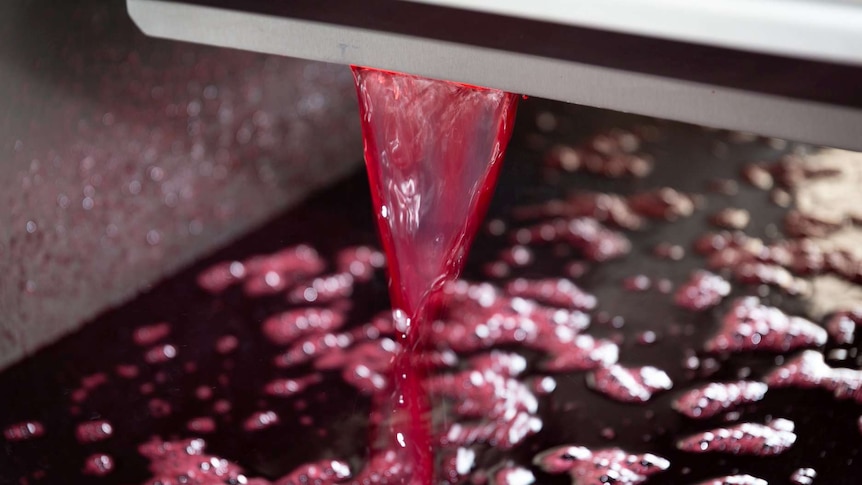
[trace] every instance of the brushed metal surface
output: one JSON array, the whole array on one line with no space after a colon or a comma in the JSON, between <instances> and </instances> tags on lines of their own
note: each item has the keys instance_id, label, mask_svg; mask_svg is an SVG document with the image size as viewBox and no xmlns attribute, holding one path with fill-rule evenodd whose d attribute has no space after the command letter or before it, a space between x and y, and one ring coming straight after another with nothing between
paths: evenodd
<instances>
[{"instance_id":1,"label":"brushed metal surface","mask_svg":"<svg viewBox=\"0 0 862 485\"><path fill-rule=\"evenodd\" d=\"M135 29L122 3L94 0L54 3L7 0L0 3L0 235L0 369L68 333L107 308L127 300L196 259L268 220L286 207L361 166L361 140L351 72L345 67L146 38Z\"/></svg>"},{"instance_id":2,"label":"brushed metal surface","mask_svg":"<svg viewBox=\"0 0 862 485\"><path fill-rule=\"evenodd\" d=\"M713 45L755 52L760 52L859 65L862 61L862 3L857 0L725 0L715 2L694 2L683 0L606 0L599 2L591 0L497 0L493 2L482 0L408 0L413 2L451 7L648 36L707 45Z\"/></svg>"}]
</instances>

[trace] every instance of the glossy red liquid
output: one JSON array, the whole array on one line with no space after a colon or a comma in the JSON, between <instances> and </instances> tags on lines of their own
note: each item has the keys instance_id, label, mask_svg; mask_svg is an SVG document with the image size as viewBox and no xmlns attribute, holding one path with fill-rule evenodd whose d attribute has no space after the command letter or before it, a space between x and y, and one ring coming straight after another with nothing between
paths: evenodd
<instances>
[{"instance_id":1,"label":"glossy red liquid","mask_svg":"<svg viewBox=\"0 0 862 485\"><path fill-rule=\"evenodd\" d=\"M389 286L400 348L393 365L393 426L387 439L393 447L405 451L411 483L430 484L433 478L433 457L428 405L422 384L423 370L410 356L423 345L427 324L438 309L444 283L455 278L461 271L467 251L490 201L513 124L517 97L500 91L359 67L354 70L361 115L365 156L378 228L389 265Z\"/></svg>"}]
</instances>

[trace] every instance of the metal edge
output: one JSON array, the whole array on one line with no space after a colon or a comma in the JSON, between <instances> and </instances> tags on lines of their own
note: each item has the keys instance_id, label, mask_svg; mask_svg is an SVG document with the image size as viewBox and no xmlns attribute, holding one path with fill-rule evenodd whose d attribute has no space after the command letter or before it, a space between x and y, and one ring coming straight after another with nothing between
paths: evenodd
<instances>
[{"instance_id":1,"label":"metal edge","mask_svg":"<svg viewBox=\"0 0 862 485\"><path fill-rule=\"evenodd\" d=\"M157 37L342 64L355 64L490 87L568 102L722 128L755 132L764 135L841 148L862 150L862 110L760 94L588 65L477 47L305 21L157 0L127 0L130 16L145 34Z\"/></svg>"}]
</instances>

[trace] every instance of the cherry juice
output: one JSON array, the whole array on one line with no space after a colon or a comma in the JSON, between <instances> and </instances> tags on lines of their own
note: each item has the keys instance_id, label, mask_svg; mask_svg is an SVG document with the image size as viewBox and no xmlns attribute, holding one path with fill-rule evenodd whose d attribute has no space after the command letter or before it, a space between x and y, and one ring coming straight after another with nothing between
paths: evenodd
<instances>
[{"instance_id":1,"label":"cherry juice","mask_svg":"<svg viewBox=\"0 0 862 485\"><path fill-rule=\"evenodd\" d=\"M457 277L463 267L467 251L490 201L513 125L518 97L501 91L366 68L356 67L354 71L362 121L365 157L378 228L389 265L389 288L401 350L396 356L392 373L393 401L391 438L406 452L413 469L412 483L431 483L433 474L431 433L425 392L422 388L422 365L410 357L424 342L428 324L437 310L443 285Z\"/></svg>"}]
</instances>

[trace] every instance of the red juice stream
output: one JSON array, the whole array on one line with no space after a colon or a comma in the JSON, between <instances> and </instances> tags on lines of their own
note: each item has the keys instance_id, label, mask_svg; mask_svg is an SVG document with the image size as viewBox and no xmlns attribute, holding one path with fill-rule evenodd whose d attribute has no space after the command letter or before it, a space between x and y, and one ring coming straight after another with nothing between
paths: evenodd
<instances>
[{"instance_id":1,"label":"red juice stream","mask_svg":"<svg viewBox=\"0 0 862 485\"><path fill-rule=\"evenodd\" d=\"M401 349L393 365L391 427L382 438L392 447L402 450L409 469L409 483L430 484L433 478L433 455L428 405L422 382L424 371L415 356L423 345L426 324L432 320L440 304L440 291L445 283L460 274L467 251L490 201L514 120L518 96L495 90L354 66L363 132L365 157L379 232L389 264L389 290L400 336Z\"/></svg>"}]
</instances>

